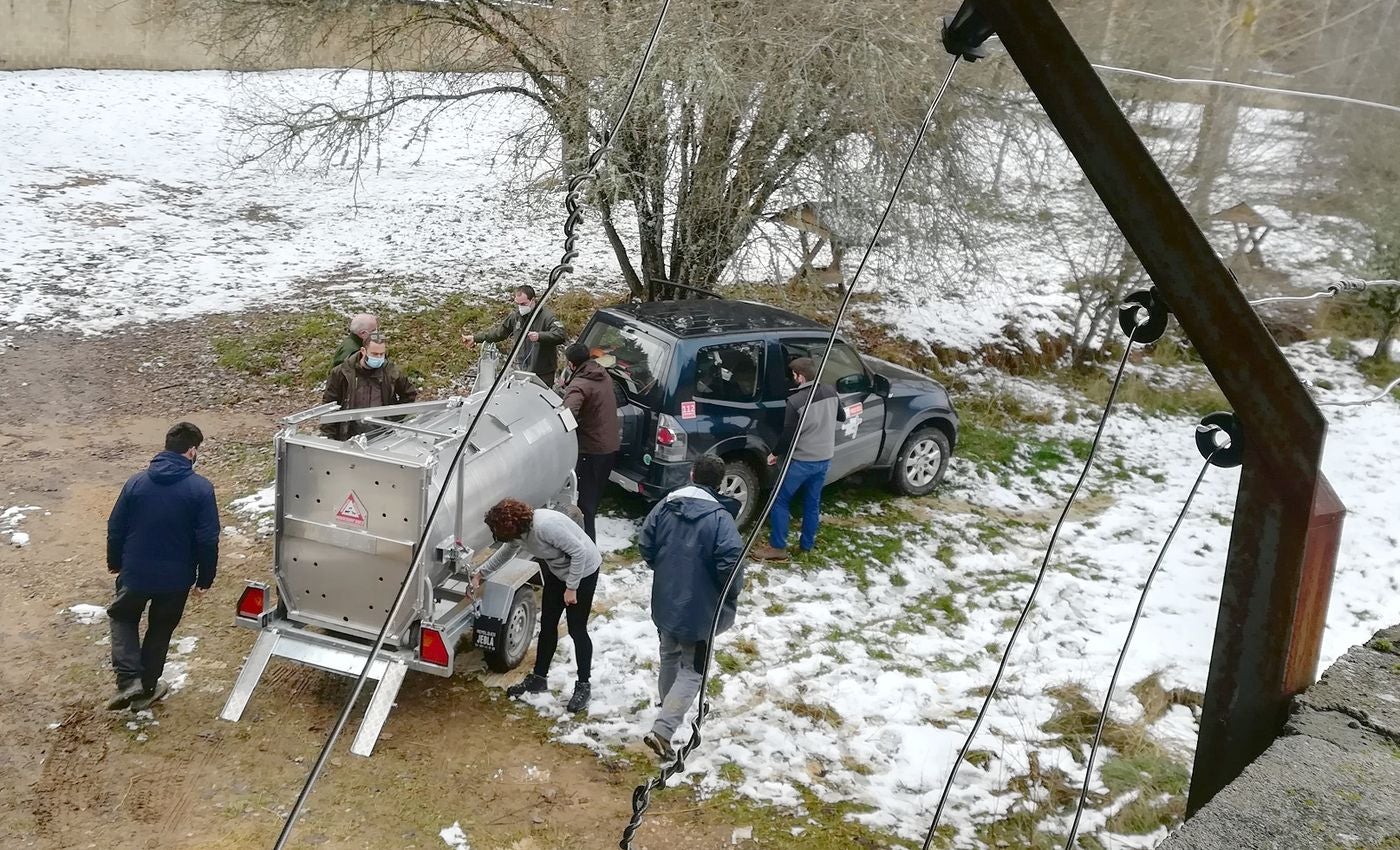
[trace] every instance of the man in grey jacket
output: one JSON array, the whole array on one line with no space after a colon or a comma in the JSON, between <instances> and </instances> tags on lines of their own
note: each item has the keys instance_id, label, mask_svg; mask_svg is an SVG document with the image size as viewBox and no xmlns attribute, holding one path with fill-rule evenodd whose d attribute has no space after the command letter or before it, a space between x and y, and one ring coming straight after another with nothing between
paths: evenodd
<instances>
[{"instance_id":1,"label":"man in grey jacket","mask_svg":"<svg viewBox=\"0 0 1400 850\"><path fill-rule=\"evenodd\" d=\"M770 545L754 550L754 557L770 561L786 561L791 501L802 493L802 524L799 546L804 553L813 549L820 520L820 497L834 452L836 423L846 421L846 412L833 387L817 382L817 365L811 358L803 357L791 361L789 368L796 386L787 399L783 434L768 462L770 466L777 464L782 456L791 451L792 460L773 505L770 518ZM803 407L811 404L799 434L798 427Z\"/></svg>"},{"instance_id":2,"label":"man in grey jacket","mask_svg":"<svg viewBox=\"0 0 1400 850\"><path fill-rule=\"evenodd\" d=\"M494 505L485 515L485 521L496 539L503 543L473 576L473 593L486 577L506 563L522 549L540 564L544 581L536 657L533 671L521 682L506 689L510 697L547 691L547 674L557 647L559 618L565 616L577 659L577 682L566 709L573 713L582 712L589 703L592 645L587 628L602 559L601 553L576 521L565 514L547 509L534 509L519 500L507 498Z\"/></svg>"},{"instance_id":3,"label":"man in grey jacket","mask_svg":"<svg viewBox=\"0 0 1400 850\"><path fill-rule=\"evenodd\" d=\"M725 462L713 455L705 455L696 460L691 469L692 485L673 491L649 513L640 531L639 550L654 574L651 597L652 619L658 630L660 653L659 688L662 709L643 742L663 759L673 758L672 737L698 694L710 652L710 629L719 610L717 634L732 626L743 581L740 559L744 545L732 517L715 495L724 475Z\"/></svg>"}]
</instances>

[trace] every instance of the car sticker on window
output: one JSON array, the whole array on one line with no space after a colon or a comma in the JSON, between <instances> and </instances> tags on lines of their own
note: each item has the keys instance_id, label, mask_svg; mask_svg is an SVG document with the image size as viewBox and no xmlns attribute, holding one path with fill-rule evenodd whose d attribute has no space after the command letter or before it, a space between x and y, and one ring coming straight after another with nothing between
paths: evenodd
<instances>
[{"instance_id":1,"label":"car sticker on window","mask_svg":"<svg viewBox=\"0 0 1400 850\"><path fill-rule=\"evenodd\" d=\"M853 417L861 415L863 412L863 403L858 402L847 407L846 412L848 417Z\"/></svg>"},{"instance_id":2,"label":"car sticker on window","mask_svg":"<svg viewBox=\"0 0 1400 850\"><path fill-rule=\"evenodd\" d=\"M696 405L695 401L686 401L681 403L681 419L693 419L697 418Z\"/></svg>"}]
</instances>

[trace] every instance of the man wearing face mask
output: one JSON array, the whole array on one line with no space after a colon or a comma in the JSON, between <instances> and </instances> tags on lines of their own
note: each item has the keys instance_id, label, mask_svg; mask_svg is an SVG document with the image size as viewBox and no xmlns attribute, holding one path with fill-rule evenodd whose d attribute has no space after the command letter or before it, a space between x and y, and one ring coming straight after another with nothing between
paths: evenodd
<instances>
[{"instance_id":1,"label":"man wearing face mask","mask_svg":"<svg viewBox=\"0 0 1400 850\"><path fill-rule=\"evenodd\" d=\"M192 587L198 599L213 585L217 568L220 525L214 489L209 480L193 471L204 436L197 426L183 421L170 428L165 437L164 450L154 457L146 470L131 477L124 485L109 516L107 536L107 570L116 576L116 597L107 610L110 625L112 666L116 676L117 692L106 706L110 709L144 710L169 693L168 683L160 679L175 628L181 620ZM144 638L139 632L143 614L147 620Z\"/></svg>"},{"instance_id":2,"label":"man wearing face mask","mask_svg":"<svg viewBox=\"0 0 1400 850\"><path fill-rule=\"evenodd\" d=\"M515 368L535 373L548 386L553 387L558 367L558 349L565 341L565 329L556 316L548 307L542 307L527 331L524 325L536 302L536 291L530 285L521 285L513 293L514 310L506 315L498 325L479 336L464 332L461 338L464 345L470 348L478 342L493 343L517 337L521 332L525 332L525 342L521 347Z\"/></svg>"},{"instance_id":3,"label":"man wearing face mask","mask_svg":"<svg viewBox=\"0 0 1400 850\"><path fill-rule=\"evenodd\" d=\"M336 402L344 409L359 409L407 403L417 400L417 390L400 369L387 358L386 336L380 332L371 333L358 353L348 358L330 374L322 399L323 403ZM338 440L345 440L376 427L360 422L338 422L321 426L325 435Z\"/></svg>"}]
</instances>

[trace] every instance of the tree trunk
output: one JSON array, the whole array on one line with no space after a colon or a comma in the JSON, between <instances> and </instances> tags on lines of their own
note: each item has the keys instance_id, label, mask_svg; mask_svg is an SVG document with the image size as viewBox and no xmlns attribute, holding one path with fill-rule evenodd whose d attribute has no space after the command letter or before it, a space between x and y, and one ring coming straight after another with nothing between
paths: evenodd
<instances>
[{"instance_id":1,"label":"tree trunk","mask_svg":"<svg viewBox=\"0 0 1400 850\"><path fill-rule=\"evenodd\" d=\"M1389 360L1389 345L1397 324L1397 318L1396 314L1391 314L1386 320L1380 332L1376 347L1369 359L1379 362Z\"/></svg>"}]
</instances>

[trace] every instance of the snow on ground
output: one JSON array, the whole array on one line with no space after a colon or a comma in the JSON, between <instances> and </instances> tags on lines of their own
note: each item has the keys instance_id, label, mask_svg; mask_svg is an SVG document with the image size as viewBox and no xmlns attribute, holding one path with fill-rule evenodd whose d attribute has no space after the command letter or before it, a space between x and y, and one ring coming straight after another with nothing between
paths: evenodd
<instances>
[{"instance_id":1,"label":"snow on ground","mask_svg":"<svg viewBox=\"0 0 1400 850\"><path fill-rule=\"evenodd\" d=\"M275 529L275 518L273 514L275 506L275 484L270 484L262 489L248 496L237 499L230 506L234 513L248 519L256 520L256 533L261 536L270 535Z\"/></svg>"},{"instance_id":2,"label":"snow on ground","mask_svg":"<svg viewBox=\"0 0 1400 850\"><path fill-rule=\"evenodd\" d=\"M0 539L6 539L13 546L22 548L30 544L30 534L19 530L19 526L28 514L40 510L39 506L27 505L14 505L0 509Z\"/></svg>"},{"instance_id":3,"label":"snow on ground","mask_svg":"<svg viewBox=\"0 0 1400 850\"><path fill-rule=\"evenodd\" d=\"M452 826L442 829L439 834L441 838L450 849L454 850L470 850L468 839L459 822L454 822Z\"/></svg>"},{"instance_id":4,"label":"snow on ground","mask_svg":"<svg viewBox=\"0 0 1400 850\"><path fill-rule=\"evenodd\" d=\"M550 219L533 216L495 165L502 144L527 118L516 103L499 98L487 102L470 123L462 112L445 117L421 149L401 150L407 136L386 139L382 159L353 178L349 167L332 166L326 175L231 168L230 157L244 151L229 122L228 109L290 92L352 98L364 93L364 76L351 72L334 93L327 73L303 71L257 74L53 71L0 73L0 111L6 115L6 131L0 138L0 193L13 200L0 206L0 331L53 326L95 333L141 322L296 303L302 297L390 300L397 294L460 291L503 294L511 285L542 281L561 253L562 205ZM617 264L596 225L584 225L575 281L586 284L617 280Z\"/></svg>"},{"instance_id":5,"label":"snow on ground","mask_svg":"<svg viewBox=\"0 0 1400 850\"><path fill-rule=\"evenodd\" d=\"M1071 459L1047 469L991 469L956 459L938 499L929 504L935 519L891 525L874 506L857 504L855 517L841 518L844 488L831 489L820 546L834 558L798 566L752 566L738 627L718 640L722 685L704 744L688 763L688 778L707 791L729 785L757 799L799 806L798 786L811 786L821 797L870 804L869 823L916 838L925 827L945 777L991 675L1078 465ZM988 767L963 766L949 821L963 829L963 846L975 846L968 828L1006 813L1008 780L1027 773L1031 760L1080 781L1083 767L1041 727L1057 708L1050 689L1074 683L1099 702L1148 570L1203 461L1194 446L1194 418L1145 416L1128 406L1111 418L1087 493L1070 515L1031 619L1012 655L1009 675L975 747L993 754ZM1350 510L1332 597L1323 666L1392 621L1400 602L1400 542L1390 527L1400 500L1400 448L1391 437L1400 425L1400 404L1390 402L1335 411L1324 468ZM1209 472L1153 588L1115 699L1115 716L1129 722L1143 714L1127 687L1157 673L1163 686L1204 689L1239 471L1214 469ZM531 704L556 718L559 739L605 751L635 743L654 717L656 641L648 610L650 572L637 563L608 571L599 587L604 612L596 620L593 706L581 722L563 715L561 697L533 697ZM1287 351L1297 366L1328 378L1340 394L1368 394L1355 370L1327 357L1322 345L1308 342ZM1178 705L1151 729L1189 767L1197 729L1191 711ZM1038 428L1034 439L1061 446L1092 434L1092 419ZM550 673L553 694L567 694L574 674L568 641ZM1150 847L1162 835L1112 836L1112 847ZM852 551L890 553L855 573L845 555ZM1101 831L1111 810L1087 814L1084 832ZM1046 390L1019 383L1031 404Z\"/></svg>"},{"instance_id":6,"label":"snow on ground","mask_svg":"<svg viewBox=\"0 0 1400 850\"><path fill-rule=\"evenodd\" d=\"M105 606L83 603L78 603L65 610L73 616L76 623L84 625L90 625L105 621L107 617Z\"/></svg>"}]
</instances>

